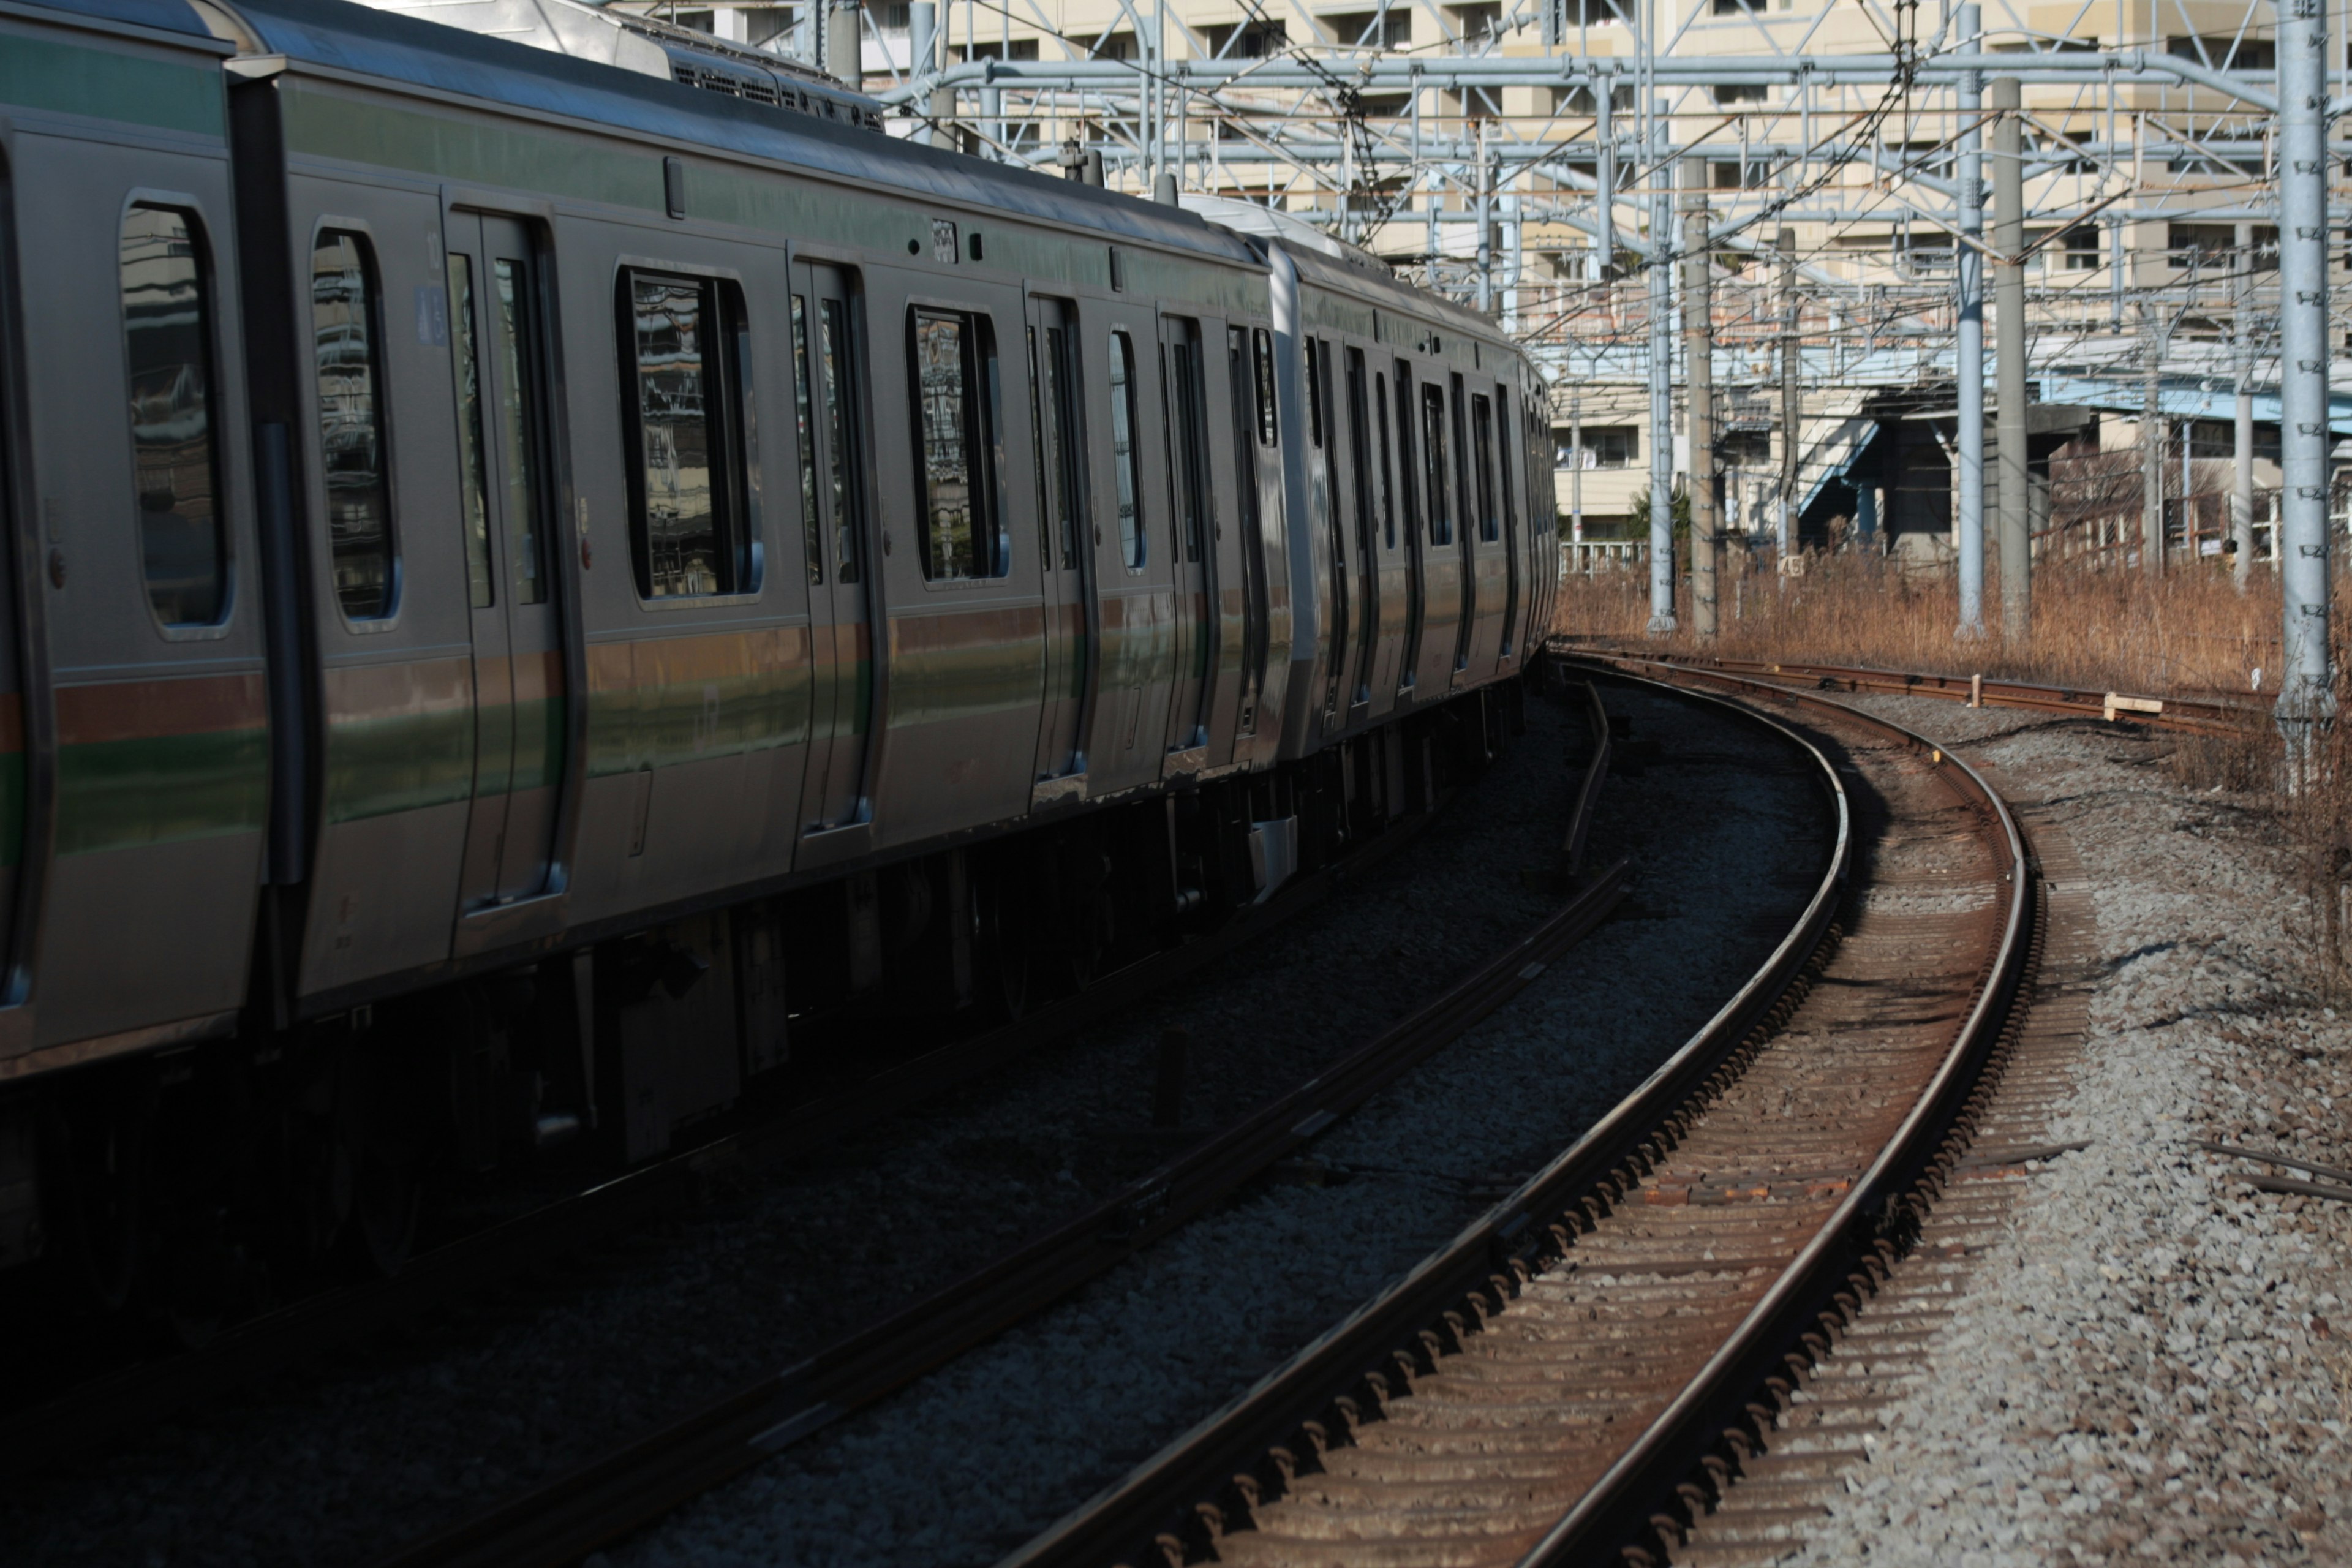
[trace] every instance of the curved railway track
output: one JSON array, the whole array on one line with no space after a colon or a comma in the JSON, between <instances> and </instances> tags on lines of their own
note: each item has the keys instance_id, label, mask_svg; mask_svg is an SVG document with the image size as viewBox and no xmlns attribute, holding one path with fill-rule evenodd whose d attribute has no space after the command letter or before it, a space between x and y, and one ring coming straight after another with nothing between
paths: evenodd
<instances>
[{"instance_id":1,"label":"curved railway track","mask_svg":"<svg viewBox=\"0 0 2352 1568\"><path fill-rule=\"evenodd\" d=\"M1827 700L1723 672L1681 670L1674 684L1733 691L1758 709L1802 714L1842 823L1837 851L1803 917L1749 984L1643 1087L1507 1201L1255 1388L1007 1561L1023 1568L1201 1562L1362 1568L1658 1561L1771 1447L1802 1373L1826 1353L1911 1243L1986 1103L1979 1075L2013 1038L2016 1000L2032 961L2035 906L2024 841L2007 806L1975 771L1913 733Z\"/></svg>"}]
</instances>

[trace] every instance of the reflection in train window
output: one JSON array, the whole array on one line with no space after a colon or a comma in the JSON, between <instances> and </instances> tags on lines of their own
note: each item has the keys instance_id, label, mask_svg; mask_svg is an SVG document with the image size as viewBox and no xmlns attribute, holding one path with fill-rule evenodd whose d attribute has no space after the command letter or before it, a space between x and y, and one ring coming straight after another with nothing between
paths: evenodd
<instances>
[{"instance_id":1,"label":"reflection in train window","mask_svg":"<svg viewBox=\"0 0 2352 1568\"><path fill-rule=\"evenodd\" d=\"M1041 550L1050 570L1057 549L1060 570L1074 570L1077 564L1077 497L1083 493L1081 458L1077 437L1076 380L1071 362L1068 334L1063 327L1046 327L1041 350L1037 328L1029 329L1033 407L1040 508Z\"/></svg>"},{"instance_id":2,"label":"reflection in train window","mask_svg":"<svg viewBox=\"0 0 2352 1568\"><path fill-rule=\"evenodd\" d=\"M1278 431L1273 352L1270 332L1262 327L1254 330L1255 401L1259 444L1272 447L1276 442Z\"/></svg>"},{"instance_id":3,"label":"reflection in train window","mask_svg":"<svg viewBox=\"0 0 2352 1568\"><path fill-rule=\"evenodd\" d=\"M1109 338L1110 385L1113 466L1117 484L1121 558L1129 573L1140 573L1146 565L1147 540L1140 515L1135 441L1137 425L1134 352L1129 332L1114 329Z\"/></svg>"},{"instance_id":4,"label":"reflection in train window","mask_svg":"<svg viewBox=\"0 0 2352 1568\"><path fill-rule=\"evenodd\" d=\"M1492 461L1493 445L1492 411L1489 398L1484 393L1472 395L1473 461L1478 536L1481 542L1493 542L1500 538L1499 521L1495 500Z\"/></svg>"},{"instance_id":5,"label":"reflection in train window","mask_svg":"<svg viewBox=\"0 0 2352 1568\"><path fill-rule=\"evenodd\" d=\"M1442 387L1433 383L1422 387L1423 430L1422 437L1425 485L1425 501L1429 542L1441 547L1453 542L1453 528L1446 481L1445 405Z\"/></svg>"},{"instance_id":6,"label":"reflection in train window","mask_svg":"<svg viewBox=\"0 0 2352 1568\"><path fill-rule=\"evenodd\" d=\"M495 581L490 561L487 512L487 464L482 425L480 364L477 351L471 263L468 256L452 251L446 260L457 388L464 532L467 555L470 607L484 608L495 604Z\"/></svg>"},{"instance_id":7,"label":"reflection in train window","mask_svg":"<svg viewBox=\"0 0 2352 1568\"><path fill-rule=\"evenodd\" d=\"M343 614L355 620L384 616L394 605L394 578L386 438L378 350L382 340L373 263L365 237L354 233L323 229L313 245L312 322L320 447L332 579Z\"/></svg>"},{"instance_id":8,"label":"reflection in train window","mask_svg":"<svg viewBox=\"0 0 2352 1568\"><path fill-rule=\"evenodd\" d=\"M982 317L916 308L910 311L916 421L920 443L917 477L920 496L918 513L924 575L932 581L1003 576L1009 568L1009 551L997 525L991 458L993 419L989 393L995 379L984 363L993 357Z\"/></svg>"},{"instance_id":9,"label":"reflection in train window","mask_svg":"<svg viewBox=\"0 0 2352 1568\"><path fill-rule=\"evenodd\" d=\"M153 612L168 626L218 623L226 610L226 559L218 458L212 413L212 335L208 273L200 234L187 212L141 205L126 213L120 242L120 280L127 345L128 402L144 582Z\"/></svg>"},{"instance_id":10,"label":"reflection in train window","mask_svg":"<svg viewBox=\"0 0 2352 1568\"><path fill-rule=\"evenodd\" d=\"M535 300L530 286L526 260L497 258L492 263L495 280L498 396L496 412L517 603L545 603L548 594L541 542L548 530L541 512L551 491L541 472L543 453Z\"/></svg>"},{"instance_id":11,"label":"reflection in train window","mask_svg":"<svg viewBox=\"0 0 2352 1568\"><path fill-rule=\"evenodd\" d=\"M836 581L844 584L862 582L862 536L858 527L860 490L854 431L849 422L856 416L857 405L852 381L851 348L845 300L837 298L820 298L820 352L823 405L827 435L827 467L831 511L834 525Z\"/></svg>"},{"instance_id":12,"label":"reflection in train window","mask_svg":"<svg viewBox=\"0 0 2352 1568\"><path fill-rule=\"evenodd\" d=\"M824 581L824 524L819 514L807 315L804 295L793 294L791 302L797 447L808 584L820 586Z\"/></svg>"},{"instance_id":13,"label":"reflection in train window","mask_svg":"<svg viewBox=\"0 0 2352 1568\"><path fill-rule=\"evenodd\" d=\"M1306 338L1304 342L1307 399L1308 406L1310 445L1318 450L1324 444L1321 391L1324 374L1317 339Z\"/></svg>"},{"instance_id":14,"label":"reflection in train window","mask_svg":"<svg viewBox=\"0 0 2352 1568\"><path fill-rule=\"evenodd\" d=\"M738 388L726 360L734 338L715 281L631 271L622 282L627 330L625 384L633 384L629 474L633 506L633 560L640 595L648 599L730 594L746 588L746 554L739 415L729 394Z\"/></svg>"}]
</instances>

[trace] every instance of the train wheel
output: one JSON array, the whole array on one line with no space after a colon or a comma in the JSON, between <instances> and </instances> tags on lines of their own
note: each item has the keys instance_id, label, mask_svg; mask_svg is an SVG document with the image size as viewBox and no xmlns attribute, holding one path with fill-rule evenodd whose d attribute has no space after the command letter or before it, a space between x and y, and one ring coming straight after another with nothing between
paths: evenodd
<instances>
[{"instance_id":1,"label":"train wheel","mask_svg":"<svg viewBox=\"0 0 2352 1568\"><path fill-rule=\"evenodd\" d=\"M378 1138L363 1150L358 1163L348 1236L355 1260L368 1272L384 1279L399 1273L413 1249L424 1187L417 1162L410 1153Z\"/></svg>"},{"instance_id":2,"label":"train wheel","mask_svg":"<svg viewBox=\"0 0 2352 1568\"><path fill-rule=\"evenodd\" d=\"M992 874L974 878L972 894L975 944L982 969L978 988L984 1006L997 1022L1013 1023L1025 1016L1029 1006L1032 971L1031 942L1024 921L1009 908L1003 879Z\"/></svg>"},{"instance_id":3,"label":"train wheel","mask_svg":"<svg viewBox=\"0 0 2352 1568\"><path fill-rule=\"evenodd\" d=\"M111 1105L65 1116L66 1226L79 1284L89 1300L102 1313L118 1313L129 1304L142 1270L144 1184L152 1115L143 1095L130 1105Z\"/></svg>"}]
</instances>

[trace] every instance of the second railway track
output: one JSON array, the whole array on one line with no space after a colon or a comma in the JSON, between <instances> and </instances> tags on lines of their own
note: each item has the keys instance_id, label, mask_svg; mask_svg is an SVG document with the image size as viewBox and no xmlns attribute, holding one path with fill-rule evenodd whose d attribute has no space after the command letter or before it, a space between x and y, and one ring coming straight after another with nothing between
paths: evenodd
<instances>
[{"instance_id":1,"label":"second railway track","mask_svg":"<svg viewBox=\"0 0 2352 1568\"><path fill-rule=\"evenodd\" d=\"M1772 1443L1791 1391L1901 1256L1955 1158L1976 1074L1999 1044L2030 964L2033 905L2025 843L2005 804L1969 766L1912 733L1833 703L1719 673L1684 672L1676 683L1733 690L1827 737L1814 752L1844 824L1836 857L1802 920L1752 983L1644 1086L1505 1203L1323 1340L1010 1560L1020 1568L1211 1561L1337 1568L1581 1563L1663 1558Z\"/></svg>"}]
</instances>

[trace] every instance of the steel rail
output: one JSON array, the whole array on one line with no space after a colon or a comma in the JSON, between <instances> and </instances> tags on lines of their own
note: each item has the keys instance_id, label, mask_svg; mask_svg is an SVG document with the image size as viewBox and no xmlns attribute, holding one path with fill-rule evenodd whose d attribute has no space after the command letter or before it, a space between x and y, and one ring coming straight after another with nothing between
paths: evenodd
<instances>
[{"instance_id":1,"label":"steel rail","mask_svg":"<svg viewBox=\"0 0 2352 1568\"><path fill-rule=\"evenodd\" d=\"M846 1088L771 1115L424 1252L391 1279L331 1288L236 1324L199 1350L100 1374L48 1400L0 1414L0 1472L26 1475L83 1456L104 1444L439 1307L494 1287L695 1201L712 1174L803 1156L1086 1026L1176 981L1302 912L1416 840L1439 813L1433 810L1392 826L1333 865L1297 879L1265 905L1247 910L1209 934L1112 971L1084 990L1009 1025L935 1047Z\"/></svg>"},{"instance_id":2,"label":"steel rail","mask_svg":"<svg viewBox=\"0 0 2352 1568\"><path fill-rule=\"evenodd\" d=\"M1969 763L1903 726L1811 695L1720 671L1683 669L1683 679L1717 682L1751 698L1833 710L1842 719L1888 731L1934 759L1933 765L1976 800L2000 835L2010 896L2001 939L1950 1049L1903 1122L1824 1224L1707 1363L1579 1502L1521 1560L1521 1568L1550 1568L1606 1561L1654 1533L1662 1504L1719 1444L1753 1395L1873 1252L1891 1262L1889 1212L1926 1171L1956 1121L1979 1069L2000 1037L2026 963L2032 931L2031 876L2023 835L2005 802Z\"/></svg>"},{"instance_id":3,"label":"steel rail","mask_svg":"<svg viewBox=\"0 0 2352 1568\"><path fill-rule=\"evenodd\" d=\"M1852 807L1832 762L1812 742L1776 721L1732 703L1722 707L1781 735L1811 759L1832 805L1835 836L1827 867L1800 917L1753 976L1666 1062L1546 1167L1441 1249L1223 1409L1171 1442L1152 1458L1004 1560L999 1568L1085 1568L1159 1562L1164 1541L1197 1535L1202 1509L1246 1508L1255 1498L1234 1496L1235 1485L1325 1409L1351 1411L1367 1390L1375 1401L1432 1356L1432 1347L1460 1341L1464 1321L1497 1310L1517 1284L1559 1251L1578 1205L1612 1203L1635 1185L1645 1150L1657 1150L1660 1129L1723 1073L1730 1058L1785 1016L1790 990L1822 946L1853 871Z\"/></svg>"},{"instance_id":4,"label":"steel rail","mask_svg":"<svg viewBox=\"0 0 2352 1568\"><path fill-rule=\"evenodd\" d=\"M1813 662L1751 660L1684 655L1597 646L1584 648L1555 638L1556 652L1624 660L1658 668L1714 671L1775 681L1806 683L1820 690L1915 696L2112 721L2120 719L2172 731L2235 735L2270 721L2270 704L2212 697L2152 697L2097 689L2048 685L1984 676L1914 672Z\"/></svg>"},{"instance_id":5,"label":"steel rail","mask_svg":"<svg viewBox=\"0 0 2352 1568\"><path fill-rule=\"evenodd\" d=\"M417 1541L381 1560L380 1568L567 1563L637 1529L1039 1311L1207 1210L1311 1141L1370 1097L1507 1001L1611 911L1624 891L1629 862L1617 860L1534 930L1409 1017L1238 1122L1170 1160L1129 1187L976 1270L784 1370L700 1407L517 1497ZM1580 791L1574 815L1581 819L1592 807L1591 793Z\"/></svg>"}]
</instances>

